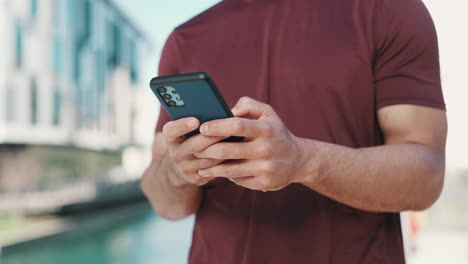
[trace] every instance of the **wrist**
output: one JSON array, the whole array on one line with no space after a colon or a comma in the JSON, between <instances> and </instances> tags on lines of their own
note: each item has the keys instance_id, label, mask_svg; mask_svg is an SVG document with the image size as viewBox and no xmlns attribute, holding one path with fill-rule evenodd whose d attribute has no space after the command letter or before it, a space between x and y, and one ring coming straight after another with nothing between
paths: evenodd
<instances>
[{"instance_id":1,"label":"wrist","mask_svg":"<svg viewBox=\"0 0 468 264\"><path fill-rule=\"evenodd\" d=\"M321 165L320 154L320 142L313 140L301 138L296 137L297 152L296 169L292 179L292 183L298 183L309 186L313 186L317 185L320 181L320 173L319 173Z\"/></svg>"}]
</instances>

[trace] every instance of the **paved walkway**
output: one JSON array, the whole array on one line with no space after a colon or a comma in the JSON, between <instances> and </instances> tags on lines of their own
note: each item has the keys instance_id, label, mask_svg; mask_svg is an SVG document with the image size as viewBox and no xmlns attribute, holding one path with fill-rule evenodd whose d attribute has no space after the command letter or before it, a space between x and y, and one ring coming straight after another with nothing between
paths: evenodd
<instances>
[{"instance_id":1,"label":"paved walkway","mask_svg":"<svg viewBox=\"0 0 468 264\"><path fill-rule=\"evenodd\" d=\"M451 230L427 230L422 233L419 242L418 250L412 255L408 257L408 264L468 264L468 230L461 231Z\"/></svg>"}]
</instances>

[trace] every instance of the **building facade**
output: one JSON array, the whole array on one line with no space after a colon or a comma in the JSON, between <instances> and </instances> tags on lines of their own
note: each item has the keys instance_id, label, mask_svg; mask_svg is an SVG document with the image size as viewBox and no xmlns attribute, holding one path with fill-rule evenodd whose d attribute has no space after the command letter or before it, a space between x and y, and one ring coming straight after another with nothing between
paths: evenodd
<instances>
[{"instance_id":1,"label":"building facade","mask_svg":"<svg viewBox=\"0 0 468 264\"><path fill-rule=\"evenodd\" d=\"M140 78L140 60L148 42L141 29L130 20L123 11L112 0L0 0L0 7L0 70L0 144L75 146L81 148L100 150L106 149L115 150L134 144L134 122L138 114L135 97L138 90L146 86L146 82Z\"/></svg>"}]
</instances>

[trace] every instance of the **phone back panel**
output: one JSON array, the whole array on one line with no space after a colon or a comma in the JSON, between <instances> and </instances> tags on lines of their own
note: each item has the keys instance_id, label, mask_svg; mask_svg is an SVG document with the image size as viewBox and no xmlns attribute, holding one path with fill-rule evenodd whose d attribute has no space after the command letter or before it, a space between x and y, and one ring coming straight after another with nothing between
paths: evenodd
<instances>
[{"instance_id":1,"label":"phone back panel","mask_svg":"<svg viewBox=\"0 0 468 264\"><path fill-rule=\"evenodd\" d=\"M212 91L211 88L207 82L203 80L196 80L196 81L173 83L165 84L164 87L174 87L184 102L184 106L173 107L169 107L166 102L156 90L159 86L153 86L152 88L159 100L164 106L169 115L175 120L187 117L197 117L200 121L202 123L216 119L227 118L229 116Z\"/></svg>"},{"instance_id":2,"label":"phone back panel","mask_svg":"<svg viewBox=\"0 0 468 264\"><path fill-rule=\"evenodd\" d=\"M232 117L230 110L208 74L204 73L187 74L168 76L157 77L152 80L150 85L153 92L171 117L175 120L187 117L197 117L201 123L213 120ZM169 106L167 101L158 90L161 86L167 89L175 89L183 104L182 106ZM232 138L227 141L239 141L239 138ZM195 131L185 136L190 136L199 132Z\"/></svg>"}]
</instances>

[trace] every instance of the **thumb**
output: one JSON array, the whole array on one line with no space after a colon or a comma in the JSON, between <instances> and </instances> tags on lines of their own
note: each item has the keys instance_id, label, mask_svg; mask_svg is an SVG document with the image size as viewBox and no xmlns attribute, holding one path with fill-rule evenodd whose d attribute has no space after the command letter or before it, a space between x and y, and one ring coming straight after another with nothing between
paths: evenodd
<instances>
[{"instance_id":1,"label":"thumb","mask_svg":"<svg viewBox=\"0 0 468 264\"><path fill-rule=\"evenodd\" d=\"M239 100L231 111L235 117L240 117L252 119L259 119L262 117L271 115L274 111L270 105L260 102L249 97L243 97L239 99Z\"/></svg>"}]
</instances>

